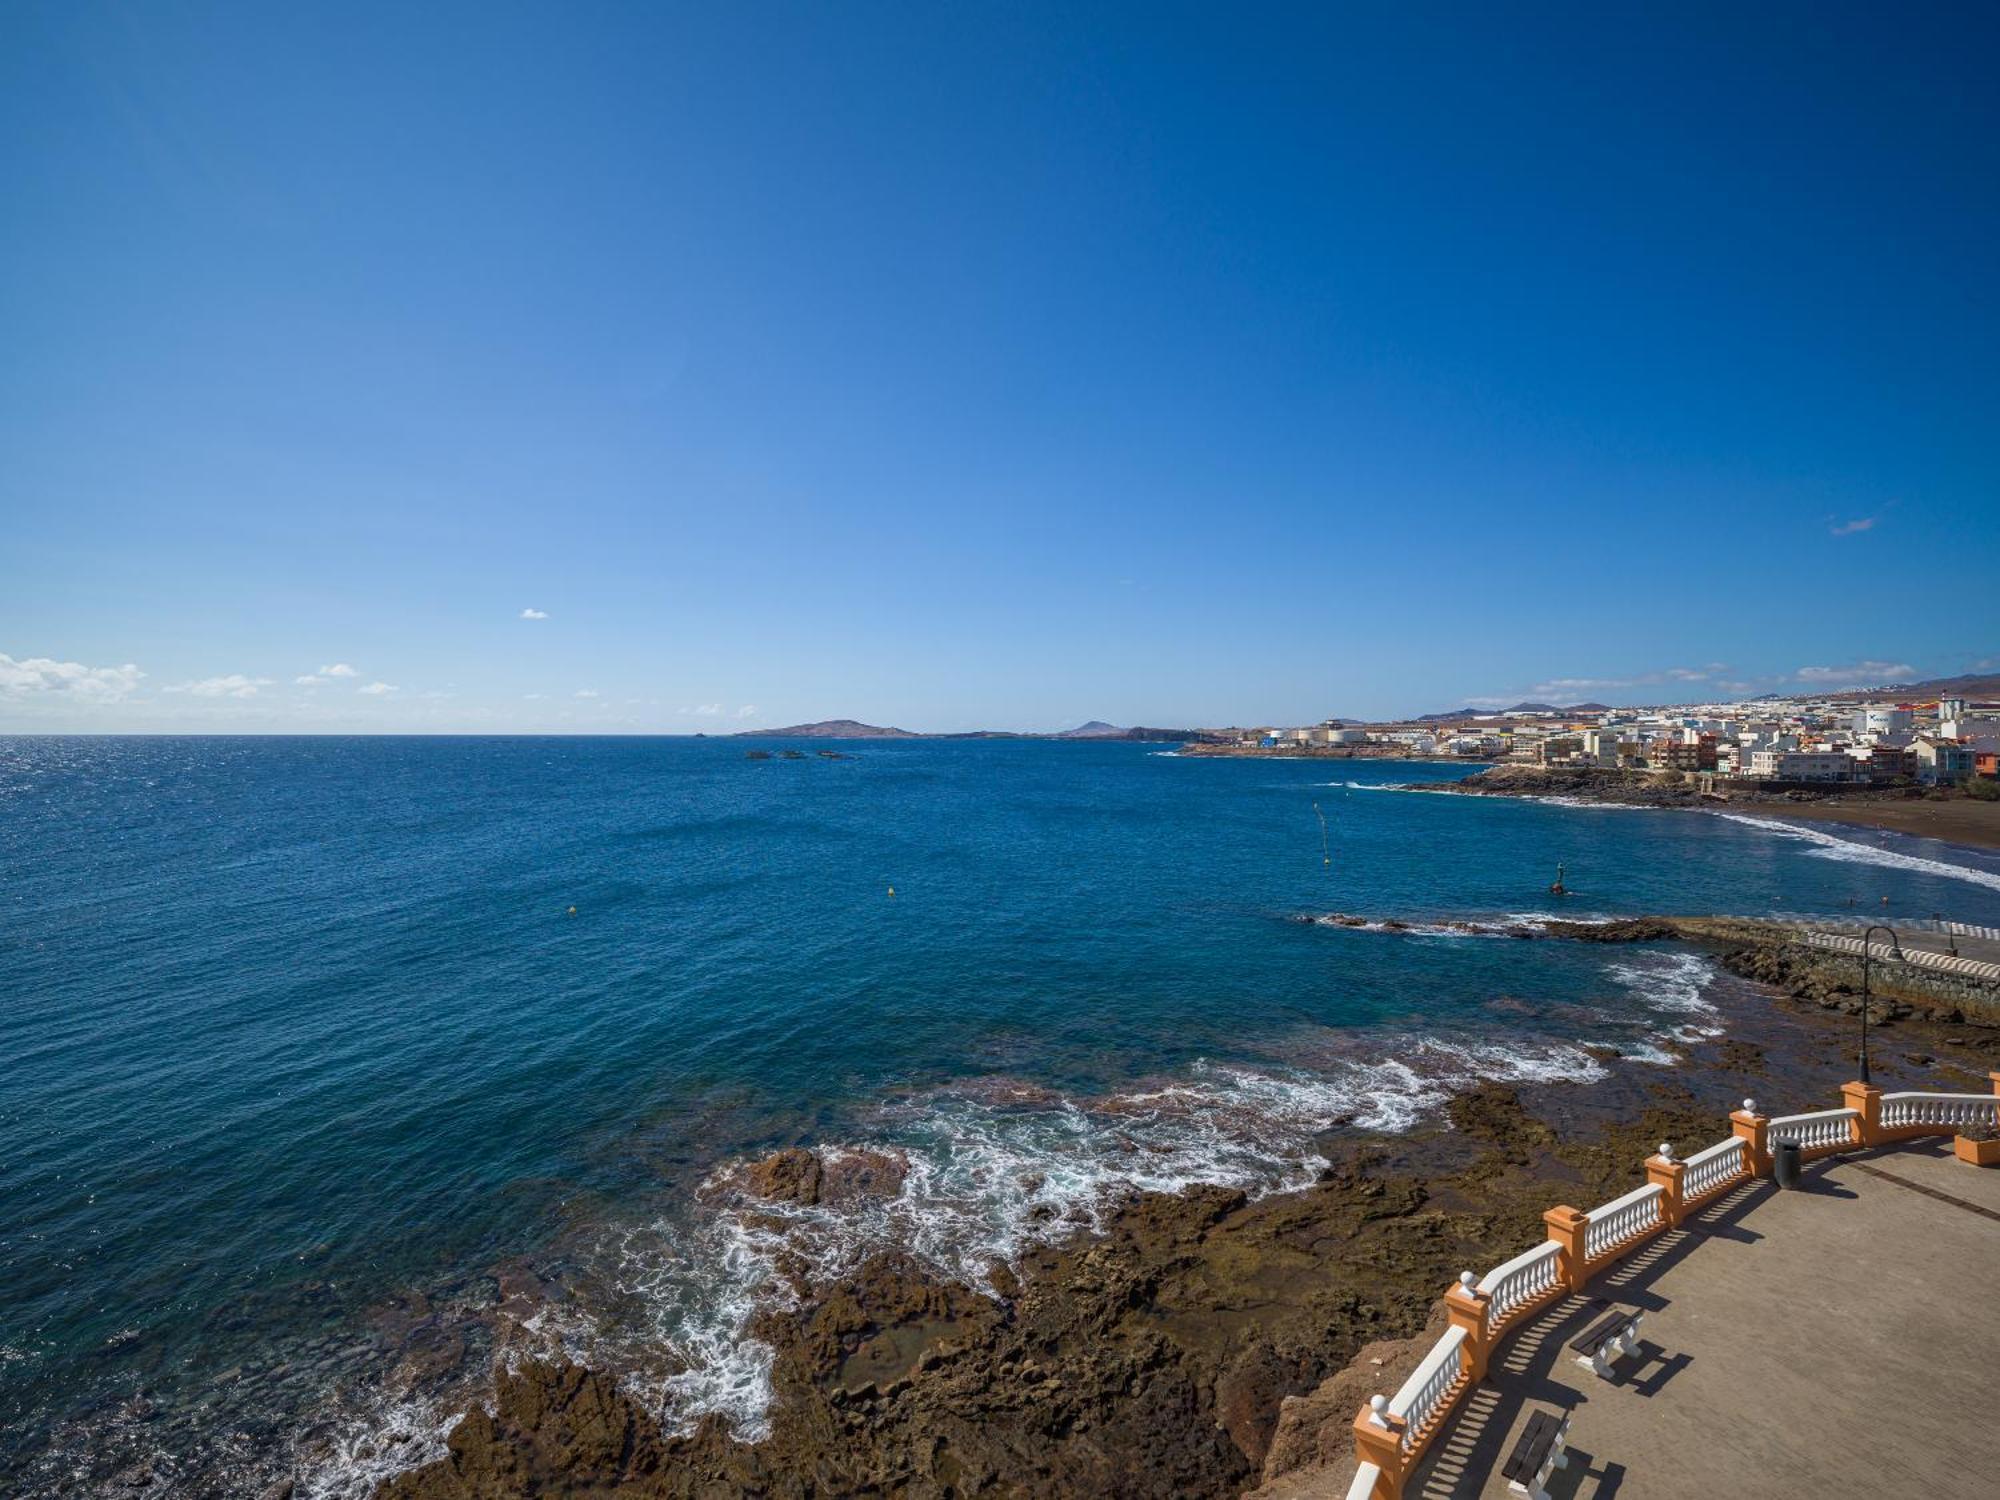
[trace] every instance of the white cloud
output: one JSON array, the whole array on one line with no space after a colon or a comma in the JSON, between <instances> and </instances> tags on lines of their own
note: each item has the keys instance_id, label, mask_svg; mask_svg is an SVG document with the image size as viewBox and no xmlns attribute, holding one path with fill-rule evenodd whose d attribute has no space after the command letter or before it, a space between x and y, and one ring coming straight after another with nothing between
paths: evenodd
<instances>
[{"instance_id":1,"label":"white cloud","mask_svg":"<svg viewBox=\"0 0 2000 1500\"><path fill-rule=\"evenodd\" d=\"M324 685L332 680L351 678L359 675L357 669L347 663L336 663L320 667L317 673L301 675L293 679L295 685L310 688Z\"/></svg>"},{"instance_id":2,"label":"white cloud","mask_svg":"<svg viewBox=\"0 0 2000 1500\"><path fill-rule=\"evenodd\" d=\"M198 697L226 697L244 699L255 697L262 687L271 685L272 680L267 678L251 678L242 674L230 674L167 686L166 691L172 693L185 692Z\"/></svg>"},{"instance_id":3,"label":"white cloud","mask_svg":"<svg viewBox=\"0 0 2000 1500\"><path fill-rule=\"evenodd\" d=\"M744 705L735 710L735 716L739 718L755 717L758 711L755 705Z\"/></svg>"},{"instance_id":4,"label":"white cloud","mask_svg":"<svg viewBox=\"0 0 2000 1500\"><path fill-rule=\"evenodd\" d=\"M594 689L582 689L575 692L573 696L579 699L594 699L600 696L599 692Z\"/></svg>"},{"instance_id":5,"label":"white cloud","mask_svg":"<svg viewBox=\"0 0 2000 1500\"><path fill-rule=\"evenodd\" d=\"M376 696L384 696L400 691L397 686L381 681L373 681L357 690L363 695Z\"/></svg>"},{"instance_id":6,"label":"white cloud","mask_svg":"<svg viewBox=\"0 0 2000 1500\"><path fill-rule=\"evenodd\" d=\"M530 607L522 608L519 618L525 620L544 620L550 617L546 611Z\"/></svg>"},{"instance_id":7,"label":"white cloud","mask_svg":"<svg viewBox=\"0 0 2000 1500\"><path fill-rule=\"evenodd\" d=\"M1866 532L1877 525L1880 517L1868 516L1829 525L1829 534L1836 538Z\"/></svg>"},{"instance_id":8,"label":"white cloud","mask_svg":"<svg viewBox=\"0 0 2000 1500\"><path fill-rule=\"evenodd\" d=\"M1866 660L1843 666L1803 666L1793 676L1800 682L1822 686L1857 687L1875 686L1900 681L1913 680L1917 675L1917 669L1910 664L1873 660Z\"/></svg>"},{"instance_id":9,"label":"white cloud","mask_svg":"<svg viewBox=\"0 0 2000 1500\"><path fill-rule=\"evenodd\" d=\"M72 698L97 703L117 702L133 691L145 674L132 663L117 667L89 667L77 662L60 662L47 658L17 659L0 652L0 694L15 699L43 693L64 694Z\"/></svg>"},{"instance_id":10,"label":"white cloud","mask_svg":"<svg viewBox=\"0 0 2000 1500\"><path fill-rule=\"evenodd\" d=\"M524 701L541 701L545 699L547 695L537 692L523 695Z\"/></svg>"},{"instance_id":11,"label":"white cloud","mask_svg":"<svg viewBox=\"0 0 2000 1500\"><path fill-rule=\"evenodd\" d=\"M1623 689L1635 685L1635 679L1560 678L1537 684L1527 691L1530 699L1545 699L1569 697L1601 691Z\"/></svg>"},{"instance_id":12,"label":"white cloud","mask_svg":"<svg viewBox=\"0 0 2000 1500\"><path fill-rule=\"evenodd\" d=\"M707 717L718 716L723 713L723 705L719 702L698 705L690 709L683 710L684 713Z\"/></svg>"}]
</instances>

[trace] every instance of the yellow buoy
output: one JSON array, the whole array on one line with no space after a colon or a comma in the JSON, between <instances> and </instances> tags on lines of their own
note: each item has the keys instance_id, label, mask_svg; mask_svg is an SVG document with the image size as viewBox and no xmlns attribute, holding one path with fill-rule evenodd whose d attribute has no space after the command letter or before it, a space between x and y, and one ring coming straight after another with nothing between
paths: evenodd
<instances>
[{"instance_id":1,"label":"yellow buoy","mask_svg":"<svg viewBox=\"0 0 2000 1500\"><path fill-rule=\"evenodd\" d=\"M567 908L567 914L574 917L577 913L577 906L572 905Z\"/></svg>"},{"instance_id":2,"label":"yellow buoy","mask_svg":"<svg viewBox=\"0 0 2000 1500\"><path fill-rule=\"evenodd\" d=\"M896 893L894 886L889 886L887 892L890 897L894 897Z\"/></svg>"}]
</instances>

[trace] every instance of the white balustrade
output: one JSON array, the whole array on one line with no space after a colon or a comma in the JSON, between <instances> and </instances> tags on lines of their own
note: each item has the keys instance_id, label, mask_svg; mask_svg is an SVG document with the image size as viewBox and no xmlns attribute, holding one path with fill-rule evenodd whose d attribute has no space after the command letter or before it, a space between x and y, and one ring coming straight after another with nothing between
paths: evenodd
<instances>
[{"instance_id":1,"label":"white balustrade","mask_svg":"<svg viewBox=\"0 0 2000 1500\"><path fill-rule=\"evenodd\" d=\"M1932 1127L1956 1129L2000 1125L2000 1097L1989 1095L1902 1092L1882 1094L1880 1104L1880 1125L1885 1129Z\"/></svg>"},{"instance_id":2,"label":"white balustrade","mask_svg":"<svg viewBox=\"0 0 2000 1500\"><path fill-rule=\"evenodd\" d=\"M1594 1261L1661 1223L1661 1200L1664 1189L1658 1185L1648 1184L1586 1213L1585 1255L1586 1261Z\"/></svg>"},{"instance_id":3,"label":"white balustrade","mask_svg":"<svg viewBox=\"0 0 2000 1500\"><path fill-rule=\"evenodd\" d=\"M1360 1464L1346 1494L1346 1500L1372 1500L1376 1485L1381 1476L1381 1469L1373 1463L1364 1462Z\"/></svg>"},{"instance_id":4,"label":"white balustrade","mask_svg":"<svg viewBox=\"0 0 2000 1500\"><path fill-rule=\"evenodd\" d=\"M1796 1139L1807 1153L1835 1150L1853 1143L1857 1111L1849 1107L1772 1118L1768 1123L1769 1139L1774 1143L1781 1138Z\"/></svg>"},{"instance_id":5,"label":"white balustrade","mask_svg":"<svg viewBox=\"0 0 2000 1500\"><path fill-rule=\"evenodd\" d=\"M1489 1298L1487 1321L1489 1330L1499 1329L1515 1313L1559 1285L1559 1247L1554 1241L1544 1241L1487 1273L1478 1283L1477 1290Z\"/></svg>"},{"instance_id":6,"label":"white balustrade","mask_svg":"<svg viewBox=\"0 0 2000 1500\"><path fill-rule=\"evenodd\" d=\"M1915 966L1987 980L2000 980L2000 964L1913 948L1900 949L1879 940L1849 937L1821 932L1806 932L1799 939L1809 946L1855 955L1871 954L1877 963L1895 961Z\"/></svg>"},{"instance_id":7,"label":"white balustrade","mask_svg":"<svg viewBox=\"0 0 2000 1500\"><path fill-rule=\"evenodd\" d=\"M1686 1204L1702 1198L1742 1176L1746 1170L1744 1151L1745 1142L1740 1138L1732 1136L1687 1157L1681 1184L1682 1202Z\"/></svg>"},{"instance_id":8,"label":"white balustrade","mask_svg":"<svg viewBox=\"0 0 2000 1500\"><path fill-rule=\"evenodd\" d=\"M1400 1440L1405 1451L1413 1449L1442 1409L1449 1394L1464 1370L1464 1344L1467 1334L1463 1327L1452 1327L1438 1342L1389 1401L1388 1412L1406 1423Z\"/></svg>"}]
</instances>

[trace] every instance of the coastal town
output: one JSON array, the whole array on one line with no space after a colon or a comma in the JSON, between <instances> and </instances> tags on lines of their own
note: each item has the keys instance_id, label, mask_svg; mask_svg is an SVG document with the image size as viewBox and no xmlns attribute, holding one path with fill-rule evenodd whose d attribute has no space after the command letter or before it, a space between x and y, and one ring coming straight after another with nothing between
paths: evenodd
<instances>
[{"instance_id":1,"label":"coastal town","mask_svg":"<svg viewBox=\"0 0 2000 1500\"><path fill-rule=\"evenodd\" d=\"M1183 753L1352 756L1367 758L1453 758L1565 769L1650 773L1772 791L1796 788L1824 790L1838 786L1929 787L2000 782L2000 699L1942 692L1935 696L1778 698L1641 708L1523 704L1510 710L1371 724L1330 719L1310 726L1221 730Z\"/></svg>"}]
</instances>

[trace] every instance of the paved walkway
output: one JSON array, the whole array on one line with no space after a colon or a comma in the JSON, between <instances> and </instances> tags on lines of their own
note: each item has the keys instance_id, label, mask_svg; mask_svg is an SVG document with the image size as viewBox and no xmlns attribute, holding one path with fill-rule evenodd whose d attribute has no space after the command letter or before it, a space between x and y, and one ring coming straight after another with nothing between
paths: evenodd
<instances>
[{"instance_id":1,"label":"paved walkway","mask_svg":"<svg viewBox=\"0 0 2000 1500\"><path fill-rule=\"evenodd\" d=\"M1593 1281L1586 1295L1558 1303L1503 1342L1493 1367L1434 1443L1405 1494L1429 1497L1509 1497L1500 1467L1531 1411L1570 1410L1570 1464L1550 1482L1553 1500L1710 1500L1714 1497L1814 1500L1833 1495L1992 1500L2000 1491L2000 1169L1978 1169L1954 1160L1948 1137L1812 1163L1801 1190L1780 1191L1767 1182L1744 1185ZM1566 1343L1602 1313L1600 1301L1645 1311L1640 1351L1608 1382L1575 1363Z\"/></svg>"}]
</instances>

